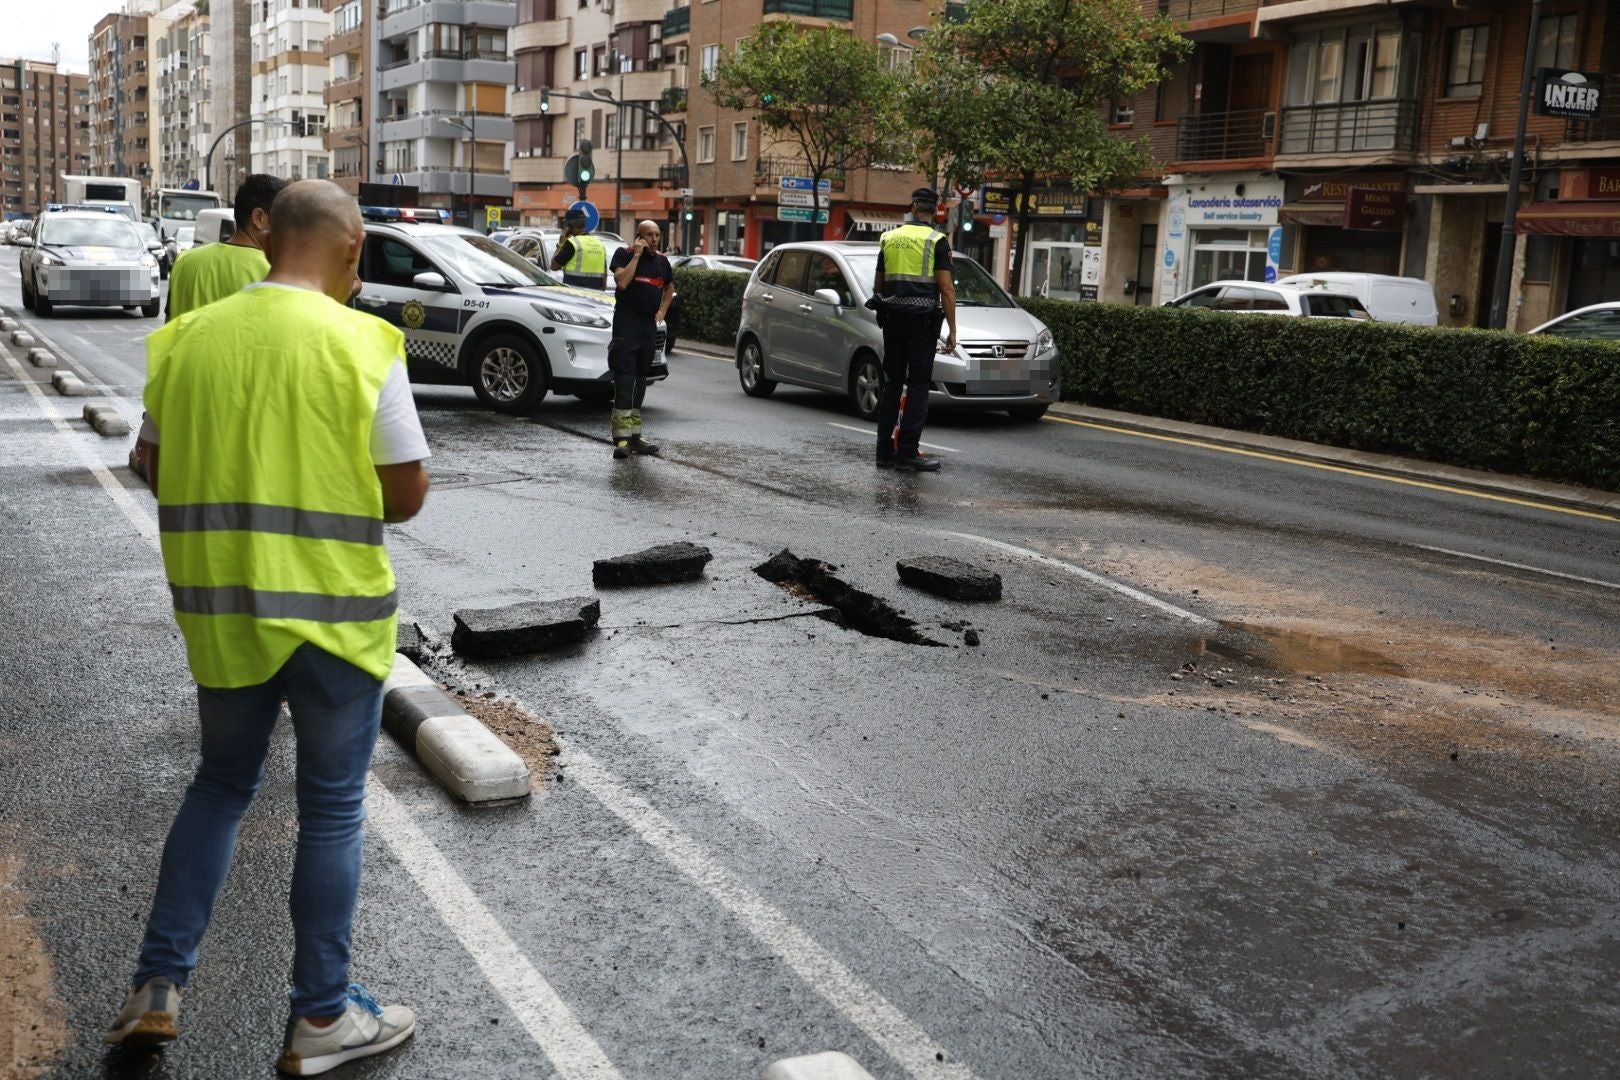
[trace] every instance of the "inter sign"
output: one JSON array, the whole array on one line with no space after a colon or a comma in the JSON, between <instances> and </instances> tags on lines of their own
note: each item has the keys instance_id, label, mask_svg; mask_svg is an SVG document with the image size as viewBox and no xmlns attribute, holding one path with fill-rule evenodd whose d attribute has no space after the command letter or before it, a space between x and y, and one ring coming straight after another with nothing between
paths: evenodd
<instances>
[{"instance_id":1,"label":"inter sign","mask_svg":"<svg viewBox=\"0 0 1620 1080\"><path fill-rule=\"evenodd\" d=\"M1604 77L1600 74L1558 69L1543 68L1538 71L1535 94L1536 114L1547 116L1556 116L1582 120L1596 119L1600 116Z\"/></svg>"}]
</instances>

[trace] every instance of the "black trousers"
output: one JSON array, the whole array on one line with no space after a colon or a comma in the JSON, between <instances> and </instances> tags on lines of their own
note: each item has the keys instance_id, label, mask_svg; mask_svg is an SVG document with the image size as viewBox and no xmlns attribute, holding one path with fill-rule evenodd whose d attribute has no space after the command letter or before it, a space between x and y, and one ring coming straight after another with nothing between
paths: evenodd
<instances>
[{"instance_id":1,"label":"black trousers","mask_svg":"<svg viewBox=\"0 0 1620 1080\"><path fill-rule=\"evenodd\" d=\"M623 412L641 409L656 349L657 323L650 319L643 323L615 326L609 347L608 366L614 382L614 409Z\"/></svg>"},{"instance_id":2,"label":"black trousers","mask_svg":"<svg viewBox=\"0 0 1620 1080\"><path fill-rule=\"evenodd\" d=\"M884 377L877 410L877 458L915 458L927 416L934 358L943 322L943 314L901 315L886 313L883 317L884 360L883 365ZM897 417L901 419L898 452L891 440ZM900 417L900 400L902 387L906 390L907 402L904 415Z\"/></svg>"}]
</instances>

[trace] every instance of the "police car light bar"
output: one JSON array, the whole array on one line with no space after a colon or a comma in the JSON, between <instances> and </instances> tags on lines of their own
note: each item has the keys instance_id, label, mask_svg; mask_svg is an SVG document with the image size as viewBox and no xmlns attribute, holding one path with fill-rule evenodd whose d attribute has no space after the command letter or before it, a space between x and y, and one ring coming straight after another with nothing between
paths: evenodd
<instances>
[{"instance_id":1,"label":"police car light bar","mask_svg":"<svg viewBox=\"0 0 1620 1080\"><path fill-rule=\"evenodd\" d=\"M450 212L442 209L389 207L385 206L369 206L361 205L360 210L363 218L375 221L426 222L447 223L451 217Z\"/></svg>"},{"instance_id":2,"label":"police car light bar","mask_svg":"<svg viewBox=\"0 0 1620 1080\"><path fill-rule=\"evenodd\" d=\"M112 214L118 214L119 210L115 206L100 204L66 204L52 203L45 206L46 212L81 211L100 211Z\"/></svg>"}]
</instances>

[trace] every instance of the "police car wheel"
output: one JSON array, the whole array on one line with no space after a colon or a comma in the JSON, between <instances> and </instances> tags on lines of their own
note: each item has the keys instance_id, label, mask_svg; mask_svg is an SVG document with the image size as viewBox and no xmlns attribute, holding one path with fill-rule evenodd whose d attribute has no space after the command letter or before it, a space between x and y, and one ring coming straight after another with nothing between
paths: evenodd
<instances>
[{"instance_id":1,"label":"police car wheel","mask_svg":"<svg viewBox=\"0 0 1620 1080\"><path fill-rule=\"evenodd\" d=\"M777 386L776 382L765 377L764 356L757 339L750 337L745 342L739 353L738 364L739 381L746 395L756 397L766 397L773 393Z\"/></svg>"},{"instance_id":2,"label":"police car wheel","mask_svg":"<svg viewBox=\"0 0 1620 1080\"><path fill-rule=\"evenodd\" d=\"M864 420L872 420L876 418L883 377L882 369L876 357L868 353L863 353L856 360L852 368L850 383L850 397L856 412Z\"/></svg>"},{"instance_id":3,"label":"police car wheel","mask_svg":"<svg viewBox=\"0 0 1620 1080\"><path fill-rule=\"evenodd\" d=\"M471 381L476 394L485 405L499 412L516 415L532 411L544 397L547 389L544 365L532 346L514 335L498 335L481 342L471 366Z\"/></svg>"}]
</instances>

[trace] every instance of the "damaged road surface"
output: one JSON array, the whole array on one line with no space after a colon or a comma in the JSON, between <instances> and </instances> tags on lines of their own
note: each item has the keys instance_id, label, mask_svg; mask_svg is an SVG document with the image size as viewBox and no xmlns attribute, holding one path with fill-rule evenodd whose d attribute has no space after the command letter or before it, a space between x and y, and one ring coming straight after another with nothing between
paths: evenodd
<instances>
[{"instance_id":1,"label":"damaged road surface","mask_svg":"<svg viewBox=\"0 0 1620 1080\"><path fill-rule=\"evenodd\" d=\"M386 530L403 612L400 644L530 765L536 790L521 803L475 808L454 801L390 735L379 740L371 781L352 977L421 1014L415 1039L354 1069L356 1078L743 1080L785 1059L844 1053L876 1080L1600 1077L1615 1075L1620 976L1620 621L1616 612L1620 523L1059 423L936 413L927 432L949 467L926 477L871 468L871 440L834 397L783 388L768 401L738 393L732 366L680 351L645 409L665 453L645 469L617 468L601 444L606 408L552 395L527 419L489 413L465 388L414 388L436 469L453 475L412 522ZM0 920L1 1068L35 1078L139 1075L184 1080L271 1076L285 1018L291 942L286 900L296 829L295 742L282 724L185 1000L180 1037L156 1063L108 1059L100 1042L130 975L163 840L197 756L196 699L173 622L150 494L126 474L127 441L93 434L15 351L0 367L0 687ZM138 416L145 352L123 313L66 313L35 327L120 415ZM597 587L596 560L678 543L711 553L694 578ZM1000 578L1000 602L941 596L897 578L897 563L924 553ZM0 265L0 306L16 295L15 266Z\"/></svg>"}]
</instances>

